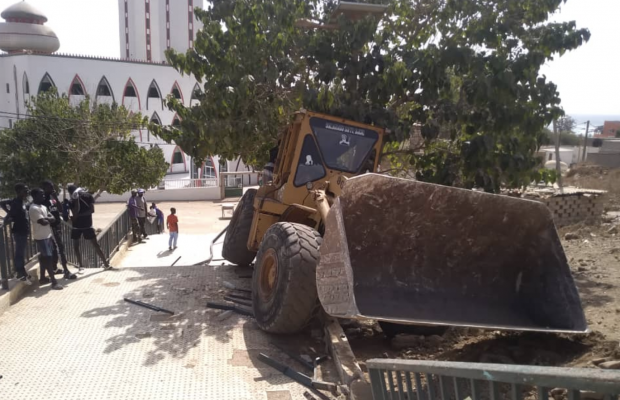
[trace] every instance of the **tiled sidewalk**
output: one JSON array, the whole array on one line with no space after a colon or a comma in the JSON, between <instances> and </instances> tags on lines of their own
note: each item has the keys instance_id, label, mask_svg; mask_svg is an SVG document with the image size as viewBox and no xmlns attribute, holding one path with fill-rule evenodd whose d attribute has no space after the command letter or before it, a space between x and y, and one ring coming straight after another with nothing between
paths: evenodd
<instances>
[{"instance_id":1,"label":"tiled sidewalk","mask_svg":"<svg viewBox=\"0 0 620 400\"><path fill-rule=\"evenodd\" d=\"M92 270L71 283L62 291L50 291L48 286L34 290L0 317L0 399L22 400L31 399L111 399L115 400L196 399L266 399L270 400L303 399L304 388L256 360L259 350L274 353L268 342L274 339L260 331L251 319L234 315L223 321L217 319L218 311L206 310L205 303L222 297L221 282L226 279L247 286L250 279L239 280L233 266L201 267L187 266L207 257L209 237L185 235L174 254L167 252L167 236L153 237L145 244L132 247L124 257L117 271ZM161 314L124 302L123 297L144 301L175 311L177 315L169 319ZM168 267L180 254L181 259L175 267Z\"/></svg>"}]
</instances>

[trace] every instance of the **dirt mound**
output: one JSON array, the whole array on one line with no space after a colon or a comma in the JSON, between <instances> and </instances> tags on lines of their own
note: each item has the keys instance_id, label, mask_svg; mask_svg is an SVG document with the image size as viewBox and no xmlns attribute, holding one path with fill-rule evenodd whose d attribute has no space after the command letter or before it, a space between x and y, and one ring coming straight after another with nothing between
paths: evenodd
<instances>
[{"instance_id":1,"label":"dirt mound","mask_svg":"<svg viewBox=\"0 0 620 400\"><path fill-rule=\"evenodd\" d=\"M564 181L564 186L574 186L587 189L591 189L604 190L608 192L605 196L605 207L606 211L620 211L620 169L608 169L597 165L583 164L572 167Z\"/></svg>"},{"instance_id":2,"label":"dirt mound","mask_svg":"<svg viewBox=\"0 0 620 400\"><path fill-rule=\"evenodd\" d=\"M609 169L598 165L588 164L583 164L572 167L567 174L567 178L576 177L598 177L606 175L609 173Z\"/></svg>"},{"instance_id":3,"label":"dirt mound","mask_svg":"<svg viewBox=\"0 0 620 400\"><path fill-rule=\"evenodd\" d=\"M483 331L475 329L452 328L442 336L425 336L399 335L390 341L386 339L379 333L351 339L351 344L357 357L362 360L370 358L383 357L407 359L510 364L548 366L594 367L593 359L620 360L619 342L607 340L603 334L597 332L581 335L564 335L526 332L511 332ZM382 349L388 351L378 352Z\"/></svg>"}]
</instances>

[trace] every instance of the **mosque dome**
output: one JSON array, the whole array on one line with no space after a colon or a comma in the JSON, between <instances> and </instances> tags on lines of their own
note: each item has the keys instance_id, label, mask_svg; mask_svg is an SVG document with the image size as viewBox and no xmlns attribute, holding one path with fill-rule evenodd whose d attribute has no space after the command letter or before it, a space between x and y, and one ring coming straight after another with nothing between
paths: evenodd
<instances>
[{"instance_id":1,"label":"mosque dome","mask_svg":"<svg viewBox=\"0 0 620 400\"><path fill-rule=\"evenodd\" d=\"M56 35L51 28L44 25L48 20L46 16L40 11L26 2L22 1L11 6L4 10L0 15L6 22L0 24L0 50L10 53L26 52L29 51L40 53L53 53L59 49L60 43Z\"/></svg>"}]
</instances>

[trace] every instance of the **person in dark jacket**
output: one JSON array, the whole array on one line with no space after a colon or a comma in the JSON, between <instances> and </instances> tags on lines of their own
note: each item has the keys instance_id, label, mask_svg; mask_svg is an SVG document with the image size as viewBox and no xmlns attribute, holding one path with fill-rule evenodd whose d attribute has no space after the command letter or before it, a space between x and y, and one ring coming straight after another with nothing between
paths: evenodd
<instances>
[{"instance_id":1,"label":"person in dark jacket","mask_svg":"<svg viewBox=\"0 0 620 400\"><path fill-rule=\"evenodd\" d=\"M11 200L0 202L0 206L7 214L5 220L5 224L12 223L12 234L15 246L14 257L14 268L17 274L17 278L26 285L32 285L31 278L27 273L25 269L25 261L26 249L30 232L30 224L28 210L28 202L29 190L28 186L22 183L17 183L14 188L17 196Z\"/></svg>"},{"instance_id":2,"label":"person in dark jacket","mask_svg":"<svg viewBox=\"0 0 620 400\"><path fill-rule=\"evenodd\" d=\"M97 239L97 235L93 226L93 222L92 215L95 211L95 202L93 196L85 190L74 185L69 185L68 190L71 196L72 230L71 235L79 267L79 272L83 272L83 266L80 248L80 239L83 235L85 239L91 242L97 254L101 259L104 265L104 269L108 270L113 268L110 264L98 243Z\"/></svg>"},{"instance_id":3,"label":"person in dark jacket","mask_svg":"<svg viewBox=\"0 0 620 400\"><path fill-rule=\"evenodd\" d=\"M61 220L62 205L56 193L54 183L50 180L46 180L40 185L44 192L44 205L54 217L55 221L50 224L54 239L55 245L53 249L53 265L56 270L56 274L62 273L65 279L77 279L76 275L71 273L68 267L66 252L64 244L62 239ZM41 269L40 281L44 281L41 283L46 283L47 279L45 276L45 269ZM58 265L59 257L62 264L62 270L55 268Z\"/></svg>"},{"instance_id":4,"label":"person in dark jacket","mask_svg":"<svg viewBox=\"0 0 620 400\"><path fill-rule=\"evenodd\" d=\"M157 207L156 203L152 203L150 210L156 211L155 212L156 219L157 225L157 232L158 234L162 233L162 232L164 228L164 216L163 212L159 209Z\"/></svg>"}]
</instances>

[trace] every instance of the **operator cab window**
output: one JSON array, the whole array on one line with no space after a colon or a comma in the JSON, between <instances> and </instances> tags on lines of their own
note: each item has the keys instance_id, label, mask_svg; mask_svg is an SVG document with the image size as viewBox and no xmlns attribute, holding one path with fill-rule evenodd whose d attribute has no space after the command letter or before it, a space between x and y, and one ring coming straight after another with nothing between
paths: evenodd
<instances>
[{"instance_id":1,"label":"operator cab window","mask_svg":"<svg viewBox=\"0 0 620 400\"><path fill-rule=\"evenodd\" d=\"M304 139L300 157L295 175L294 184L297 187L305 185L306 183L315 181L322 178L326 175L322 159L312 135L306 135Z\"/></svg>"},{"instance_id":2,"label":"operator cab window","mask_svg":"<svg viewBox=\"0 0 620 400\"><path fill-rule=\"evenodd\" d=\"M311 128L316 137L327 167L335 170L352 173L357 173L368 158L378 139L378 133L375 131L343 124L314 117L310 121Z\"/></svg>"}]
</instances>

